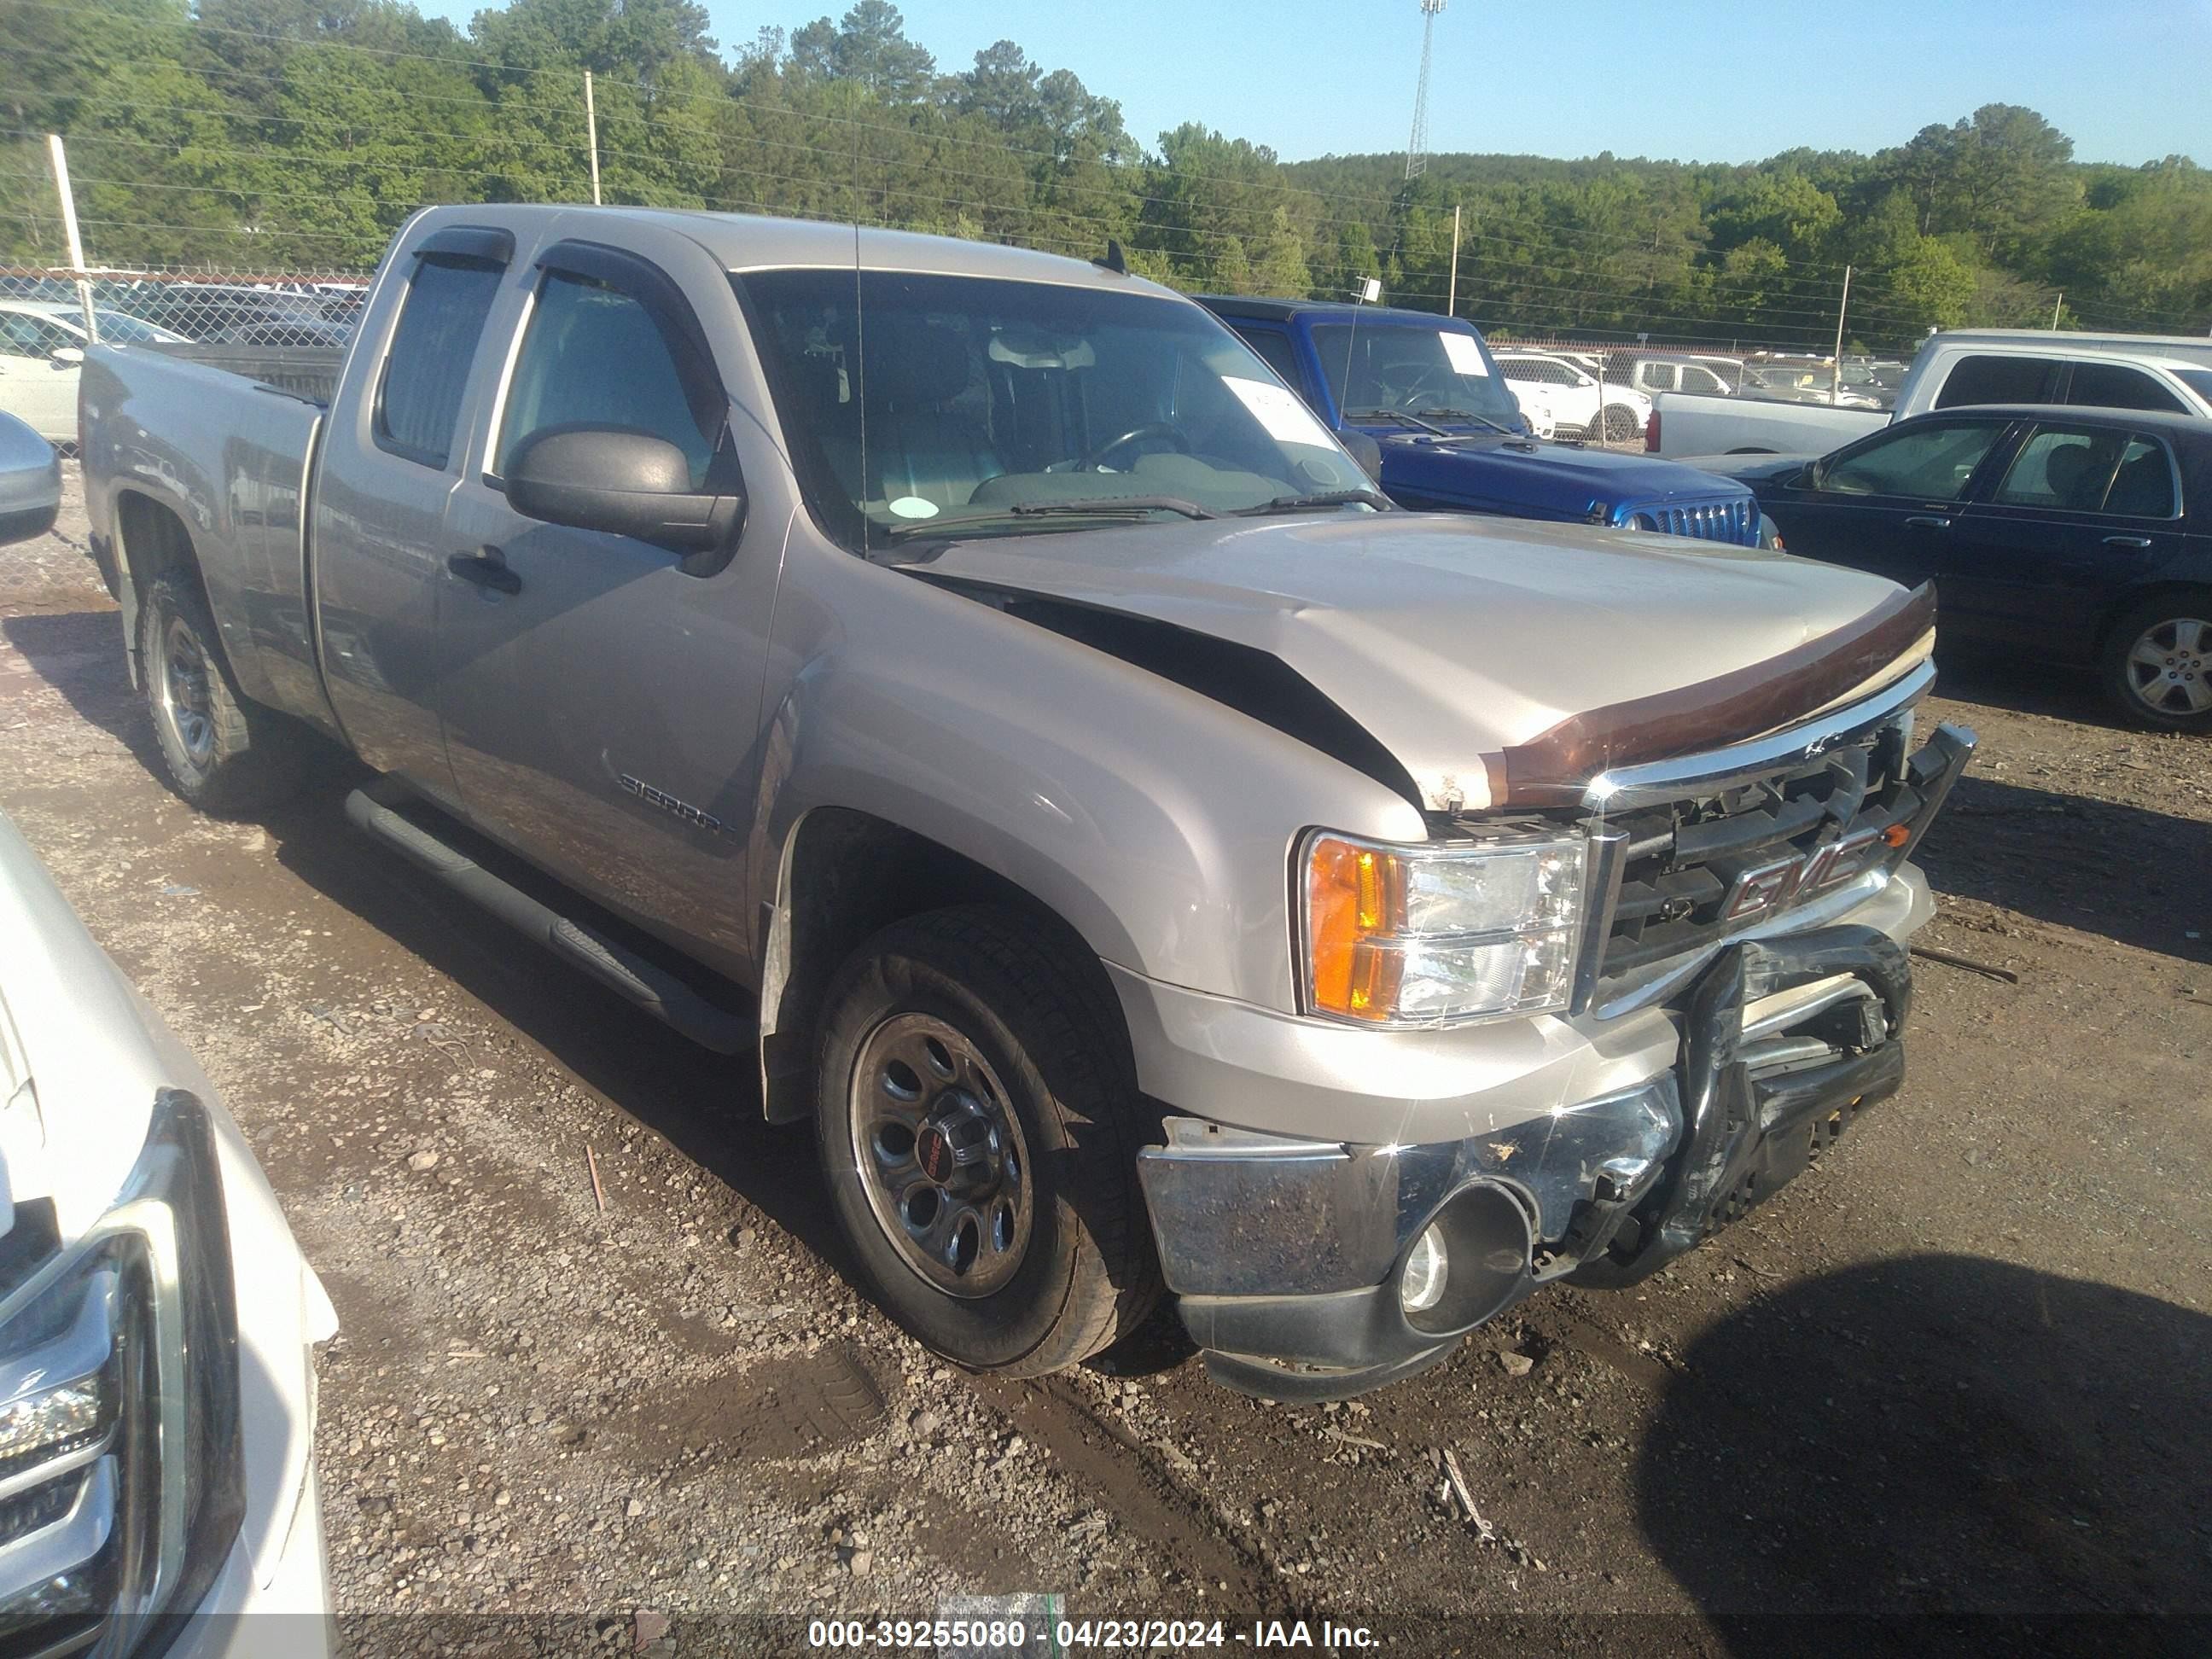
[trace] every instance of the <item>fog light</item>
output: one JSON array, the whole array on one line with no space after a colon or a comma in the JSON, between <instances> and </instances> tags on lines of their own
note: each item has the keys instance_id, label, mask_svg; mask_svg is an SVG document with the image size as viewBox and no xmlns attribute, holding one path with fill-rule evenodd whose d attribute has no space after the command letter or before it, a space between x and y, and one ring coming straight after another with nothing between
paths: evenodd
<instances>
[{"instance_id":1,"label":"fog light","mask_svg":"<svg viewBox=\"0 0 2212 1659\"><path fill-rule=\"evenodd\" d=\"M1419 1237L1410 1253L1401 1277L1401 1306L1407 1314L1424 1312L1434 1307L1441 1300L1447 1285L1449 1267L1446 1246L1438 1227L1431 1225Z\"/></svg>"}]
</instances>

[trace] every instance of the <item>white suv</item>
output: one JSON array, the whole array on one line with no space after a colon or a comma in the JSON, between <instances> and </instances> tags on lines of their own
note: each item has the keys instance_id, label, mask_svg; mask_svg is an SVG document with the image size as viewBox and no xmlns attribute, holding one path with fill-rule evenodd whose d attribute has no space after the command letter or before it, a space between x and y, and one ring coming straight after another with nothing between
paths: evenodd
<instances>
[{"instance_id":1,"label":"white suv","mask_svg":"<svg viewBox=\"0 0 2212 1659\"><path fill-rule=\"evenodd\" d=\"M1626 385L1602 381L1560 357L1545 353L1493 349L1492 355L1524 410L1540 405L1550 416L1560 434L1571 432L1613 443L1626 442L1642 432L1651 409L1650 398Z\"/></svg>"}]
</instances>

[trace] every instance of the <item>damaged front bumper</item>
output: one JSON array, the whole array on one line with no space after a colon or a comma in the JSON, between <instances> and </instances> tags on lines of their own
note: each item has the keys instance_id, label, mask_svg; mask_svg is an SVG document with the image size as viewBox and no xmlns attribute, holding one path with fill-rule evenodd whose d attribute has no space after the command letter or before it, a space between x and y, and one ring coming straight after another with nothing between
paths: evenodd
<instances>
[{"instance_id":1,"label":"damaged front bumper","mask_svg":"<svg viewBox=\"0 0 2212 1659\"><path fill-rule=\"evenodd\" d=\"M1464 1334L1553 1278L1613 1287L1637 1282L1764 1200L1809 1165L1865 1109L1899 1087L1911 975L1905 945L1872 927L1841 926L1729 946L1699 975L1681 1008L1678 1065L1635 1087L1560 1109L1498 1132L1440 1144L1370 1146L1280 1139L1182 1117L1169 1119L1164 1143L1139 1153L1139 1170L1166 1281L1214 1380L1246 1392L1285 1401L1345 1398L1413 1374L1447 1357ZM1408 1263L1432 1229L1447 1262L1443 1291L1426 1307L1407 1305Z\"/></svg>"}]
</instances>

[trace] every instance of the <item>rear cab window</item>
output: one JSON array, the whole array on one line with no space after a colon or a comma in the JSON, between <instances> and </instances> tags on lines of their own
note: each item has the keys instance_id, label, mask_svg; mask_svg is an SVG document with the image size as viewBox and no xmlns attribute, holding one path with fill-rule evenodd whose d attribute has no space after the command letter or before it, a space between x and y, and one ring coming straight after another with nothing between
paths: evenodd
<instances>
[{"instance_id":1,"label":"rear cab window","mask_svg":"<svg viewBox=\"0 0 2212 1659\"><path fill-rule=\"evenodd\" d=\"M416 251L416 264L386 360L375 401L372 430L379 449L440 471L447 465L477 346L514 246L507 234L455 228L430 235Z\"/></svg>"}]
</instances>

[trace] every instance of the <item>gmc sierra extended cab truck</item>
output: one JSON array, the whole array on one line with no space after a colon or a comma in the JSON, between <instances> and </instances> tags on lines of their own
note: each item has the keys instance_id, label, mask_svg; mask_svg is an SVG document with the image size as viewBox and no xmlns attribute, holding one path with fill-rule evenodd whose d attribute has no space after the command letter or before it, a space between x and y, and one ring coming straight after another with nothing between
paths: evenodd
<instances>
[{"instance_id":1,"label":"gmc sierra extended cab truck","mask_svg":"<svg viewBox=\"0 0 2212 1659\"><path fill-rule=\"evenodd\" d=\"M507 206L428 210L395 239L325 405L143 348L94 349L82 393L88 509L167 769L188 801L234 811L289 784L308 732L345 744L380 776L347 801L355 823L690 1039L733 1056L729 1101L814 1126L829 1202L883 1306L929 1346L971 1367L1038 1373L1101 1351L1167 1291L1214 1377L1272 1398L1341 1397L1418 1370L1543 1281L1633 1282L1793 1176L1902 1076L1910 934L1933 906L1911 853L1970 755L1972 735L1918 718L1931 679L1932 597L1862 573L1677 537L1397 510L1294 393L1205 308L1103 263L836 225L642 210Z\"/></svg>"},{"instance_id":2,"label":"gmc sierra extended cab truck","mask_svg":"<svg viewBox=\"0 0 2212 1659\"><path fill-rule=\"evenodd\" d=\"M1466 511L1569 523L1593 524L1755 545L1761 540L1759 512L1751 492L1727 478L1650 457L1536 439L1481 334L1464 320L1403 309L1335 302L1199 296L1340 436L1353 432L1375 441L1380 459L1378 480L1392 500L1412 509Z\"/></svg>"}]
</instances>

